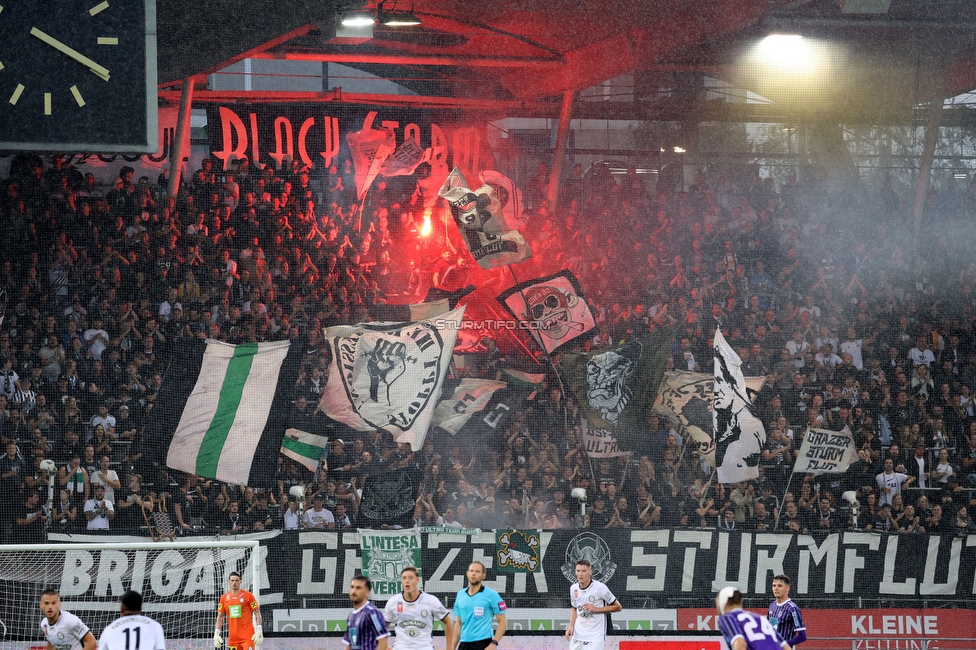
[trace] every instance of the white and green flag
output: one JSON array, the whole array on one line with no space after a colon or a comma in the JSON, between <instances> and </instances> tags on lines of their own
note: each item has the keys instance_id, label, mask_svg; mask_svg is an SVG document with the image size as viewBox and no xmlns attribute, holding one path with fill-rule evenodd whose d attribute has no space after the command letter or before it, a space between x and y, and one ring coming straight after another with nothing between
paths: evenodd
<instances>
[{"instance_id":1,"label":"white and green flag","mask_svg":"<svg viewBox=\"0 0 976 650\"><path fill-rule=\"evenodd\" d=\"M311 471L315 472L322 457L325 448L328 442L328 437L303 431L290 427L286 432L281 444L281 454L301 464Z\"/></svg>"},{"instance_id":2,"label":"white and green flag","mask_svg":"<svg viewBox=\"0 0 976 650\"><path fill-rule=\"evenodd\" d=\"M372 585L371 600L384 601L402 591L400 577L403 569L410 566L421 570L421 540L419 528L395 530L359 529L363 574L370 579Z\"/></svg>"},{"instance_id":3,"label":"white and green flag","mask_svg":"<svg viewBox=\"0 0 976 650\"><path fill-rule=\"evenodd\" d=\"M159 414L155 422L160 450L166 449L165 465L170 468L239 485L268 488L273 484L277 455L281 449L292 389L296 383L303 345L289 341L232 345L213 340L183 342L167 372L170 381L165 382L156 403L155 412Z\"/></svg>"}]
</instances>

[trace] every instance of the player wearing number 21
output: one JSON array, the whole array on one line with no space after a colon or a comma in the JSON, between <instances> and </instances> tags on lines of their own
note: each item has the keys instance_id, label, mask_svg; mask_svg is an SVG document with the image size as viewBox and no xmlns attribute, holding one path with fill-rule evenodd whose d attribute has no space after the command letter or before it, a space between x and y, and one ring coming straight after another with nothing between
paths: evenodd
<instances>
[{"instance_id":1,"label":"player wearing number 21","mask_svg":"<svg viewBox=\"0 0 976 650\"><path fill-rule=\"evenodd\" d=\"M242 583L241 574L232 571L228 580L230 590L221 596L218 604L214 640L214 648L220 648L224 643L221 635L225 614L228 620L228 633L227 644L228 650L254 650L264 642L261 614L257 600L253 594L241 588Z\"/></svg>"},{"instance_id":2,"label":"player wearing number 21","mask_svg":"<svg viewBox=\"0 0 976 650\"><path fill-rule=\"evenodd\" d=\"M98 642L98 650L166 650L166 645L164 631L159 623L147 616L141 614L143 598L140 593L130 590L122 596L120 606L121 616L103 630Z\"/></svg>"},{"instance_id":3,"label":"player wearing number 21","mask_svg":"<svg viewBox=\"0 0 976 650\"><path fill-rule=\"evenodd\" d=\"M722 589L715 600L719 614L718 626L731 650L792 650L790 646L779 634L769 621L765 617L742 609L742 593L733 587L729 586Z\"/></svg>"},{"instance_id":4,"label":"player wearing number 21","mask_svg":"<svg viewBox=\"0 0 976 650\"><path fill-rule=\"evenodd\" d=\"M565 634L566 638L570 640L570 650L602 650L606 639L607 614L621 611L622 607L606 585L592 578L592 566L588 560L582 559L576 563L575 572L578 582L571 587L570 594L571 600L570 621Z\"/></svg>"},{"instance_id":5,"label":"player wearing number 21","mask_svg":"<svg viewBox=\"0 0 976 650\"><path fill-rule=\"evenodd\" d=\"M42 593L40 608L44 615L40 625L47 642L46 650L96 650L96 640L87 625L76 616L62 609L58 591L54 589L47 589Z\"/></svg>"}]
</instances>

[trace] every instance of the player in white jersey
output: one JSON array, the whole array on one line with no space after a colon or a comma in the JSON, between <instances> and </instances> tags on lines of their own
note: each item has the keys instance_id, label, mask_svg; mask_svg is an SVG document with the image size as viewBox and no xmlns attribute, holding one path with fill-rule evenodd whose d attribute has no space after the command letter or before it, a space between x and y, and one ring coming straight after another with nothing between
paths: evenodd
<instances>
[{"instance_id":1,"label":"player in white jersey","mask_svg":"<svg viewBox=\"0 0 976 650\"><path fill-rule=\"evenodd\" d=\"M96 650L96 640L87 625L76 616L62 609L58 590L48 589L42 593L40 608L44 616L40 624L47 643L46 650Z\"/></svg>"},{"instance_id":2,"label":"player in white jersey","mask_svg":"<svg viewBox=\"0 0 976 650\"><path fill-rule=\"evenodd\" d=\"M403 592L390 598L385 607L385 619L390 630L394 631L396 638L394 647L398 650L433 650L432 634L434 621L443 620L448 648L453 637L453 621L449 611L438 598L419 590L419 571L413 567L405 567L401 573L401 581Z\"/></svg>"},{"instance_id":3,"label":"player in white jersey","mask_svg":"<svg viewBox=\"0 0 976 650\"><path fill-rule=\"evenodd\" d=\"M98 641L98 650L166 650L166 644L164 632L160 624L147 616L141 614L143 599L140 593L130 590L122 596L120 607L121 616L104 629Z\"/></svg>"},{"instance_id":4,"label":"player in white jersey","mask_svg":"<svg viewBox=\"0 0 976 650\"><path fill-rule=\"evenodd\" d=\"M572 586L570 591L571 601L570 621L565 634L566 638L570 640L570 650L603 650L606 637L607 614L619 611L623 608L606 585L598 581L592 579L592 566L588 560L582 559L576 562L575 571L578 582Z\"/></svg>"}]
</instances>

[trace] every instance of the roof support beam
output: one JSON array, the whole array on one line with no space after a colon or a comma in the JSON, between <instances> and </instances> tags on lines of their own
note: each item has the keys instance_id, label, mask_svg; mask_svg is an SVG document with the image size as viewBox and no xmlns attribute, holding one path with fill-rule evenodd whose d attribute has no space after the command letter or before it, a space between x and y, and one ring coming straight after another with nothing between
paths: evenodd
<instances>
[{"instance_id":1,"label":"roof support beam","mask_svg":"<svg viewBox=\"0 0 976 650\"><path fill-rule=\"evenodd\" d=\"M351 64L419 65L438 66L447 66L533 68L558 67L565 66L565 61L557 58L543 57L506 57L462 55L431 55L363 53L271 52L266 51L254 54L250 58L301 61L315 61Z\"/></svg>"},{"instance_id":2,"label":"roof support beam","mask_svg":"<svg viewBox=\"0 0 976 650\"><path fill-rule=\"evenodd\" d=\"M418 108L450 108L489 112L500 111L521 114L556 114L556 106L550 103L515 100L498 100L483 98L466 98L392 94L348 93L338 89L326 92L244 91L237 90L219 91L198 91L194 93L193 100L195 105L211 103L226 104L245 103L249 104L266 103L292 103L353 104ZM179 90L160 90L159 99L173 103L179 102L181 94Z\"/></svg>"}]
</instances>

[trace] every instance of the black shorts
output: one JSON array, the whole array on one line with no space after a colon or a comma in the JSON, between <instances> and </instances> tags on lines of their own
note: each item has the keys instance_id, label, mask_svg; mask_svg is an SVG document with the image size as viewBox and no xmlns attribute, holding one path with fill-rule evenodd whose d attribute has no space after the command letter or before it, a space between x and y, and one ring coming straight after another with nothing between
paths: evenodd
<instances>
[{"instance_id":1,"label":"black shorts","mask_svg":"<svg viewBox=\"0 0 976 650\"><path fill-rule=\"evenodd\" d=\"M465 642L460 642L458 646L458 650L485 650L488 648L495 648L496 646L491 644L492 638L487 638L482 640Z\"/></svg>"}]
</instances>

